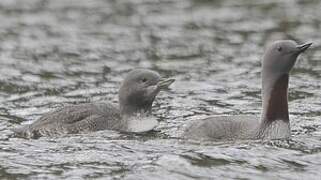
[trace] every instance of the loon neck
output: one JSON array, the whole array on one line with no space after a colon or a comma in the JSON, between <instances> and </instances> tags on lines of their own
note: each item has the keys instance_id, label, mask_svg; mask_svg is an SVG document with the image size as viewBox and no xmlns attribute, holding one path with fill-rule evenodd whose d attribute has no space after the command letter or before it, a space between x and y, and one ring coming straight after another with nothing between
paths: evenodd
<instances>
[{"instance_id":1,"label":"loon neck","mask_svg":"<svg viewBox=\"0 0 321 180\"><path fill-rule=\"evenodd\" d=\"M135 133L145 132L149 131L155 128L158 124L158 123L157 119L150 116L151 112L151 103L150 106L149 107L147 103L146 106L141 106L139 107L126 105L128 106L120 106L120 112L121 117L120 122L122 129L122 131L127 132L137 132Z\"/></svg>"},{"instance_id":2,"label":"loon neck","mask_svg":"<svg viewBox=\"0 0 321 180\"><path fill-rule=\"evenodd\" d=\"M261 121L262 121L261 128L264 128L268 126L273 122L277 120L281 120L287 123L289 122L288 103L288 89L289 75L287 74L282 74L271 76L271 74L263 71L262 80L263 103L262 105L263 107Z\"/></svg>"},{"instance_id":3,"label":"loon neck","mask_svg":"<svg viewBox=\"0 0 321 180\"><path fill-rule=\"evenodd\" d=\"M126 117L126 118L134 116L147 116L151 114L151 106L153 105L149 104L147 104L142 107L127 105L120 105L120 113L122 117Z\"/></svg>"}]
</instances>

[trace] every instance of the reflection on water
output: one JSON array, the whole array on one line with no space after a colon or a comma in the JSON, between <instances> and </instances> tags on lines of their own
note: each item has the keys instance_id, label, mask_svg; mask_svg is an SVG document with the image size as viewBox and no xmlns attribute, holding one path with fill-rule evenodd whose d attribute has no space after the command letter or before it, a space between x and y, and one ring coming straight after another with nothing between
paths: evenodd
<instances>
[{"instance_id":1,"label":"reflection on water","mask_svg":"<svg viewBox=\"0 0 321 180\"><path fill-rule=\"evenodd\" d=\"M320 81L321 67L320 2L315 0L297 1L234 1L182 0L151 1L143 0L109 1L21 0L9 1L0 1L0 179L32 179L93 178L116 179L205 179L242 179L318 179L321 175L320 171L321 153L321 110ZM156 131L140 135L122 134L110 131L104 131L87 134L70 135L56 138L42 138L35 140L29 140L12 137L10 129L19 125L30 123L46 112L66 104L74 104L92 101L104 101L117 102L117 92L119 83L127 72L134 67L142 67L154 69L164 75L175 76L176 80L170 91L163 93L156 99L154 115L162 122ZM184 142L178 138L182 129L190 121L212 114L260 114L260 61L264 46L272 40L290 38L300 42L314 42L314 48L302 55L293 72L290 81L289 104L293 138L287 141L257 142L252 141L215 143Z\"/></svg>"}]
</instances>

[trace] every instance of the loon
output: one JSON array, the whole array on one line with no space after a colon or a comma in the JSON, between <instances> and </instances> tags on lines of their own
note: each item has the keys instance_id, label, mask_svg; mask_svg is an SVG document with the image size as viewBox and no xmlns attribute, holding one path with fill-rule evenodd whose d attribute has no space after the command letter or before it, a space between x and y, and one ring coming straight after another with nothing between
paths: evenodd
<instances>
[{"instance_id":1,"label":"loon","mask_svg":"<svg viewBox=\"0 0 321 180\"><path fill-rule=\"evenodd\" d=\"M288 90L289 74L295 63L298 56L312 45L312 43L307 43L300 45L293 41L289 40L281 40L273 43L267 48L264 54L262 65L262 107L261 118L254 116L212 116L199 120L195 121L188 125L184 132L183 137L187 139L200 140L212 140L216 141L225 140L250 139L285 139L290 137L290 127L288 107Z\"/></svg>"},{"instance_id":2,"label":"loon","mask_svg":"<svg viewBox=\"0 0 321 180\"><path fill-rule=\"evenodd\" d=\"M175 80L170 78L166 79L160 77L158 73L154 71L146 69L134 69L126 76L121 85L118 96L119 96L119 108L110 103L104 102L87 103L76 105L72 105L66 106L54 111L45 114L33 123L13 130L18 137L37 138L41 136L52 136L97 131L106 129L127 132L144 132L149 131L158 125L158 121L149 114L151 114L152 104L156 96L160 91L168 88Z\"/></svg>"}]
</instances>

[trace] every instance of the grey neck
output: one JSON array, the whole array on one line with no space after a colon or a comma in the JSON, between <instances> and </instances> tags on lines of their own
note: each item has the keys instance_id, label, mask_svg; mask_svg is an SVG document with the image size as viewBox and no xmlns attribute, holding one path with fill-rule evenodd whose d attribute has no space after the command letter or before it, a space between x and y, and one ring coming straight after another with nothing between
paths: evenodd
<instances>
[{"instance_id":1,"label":"grey neck","mask_svg":"<svg viewBox=\"0 0 321 180\"><path fill-rule=\"evenodd\" d=\"M147 115L151 114L151 109L152 105L147 103L141 106L135 105L127 105L129 104L124 105L120 105L120 112L122 117L127 117L127 118L132 116L143 115L147 116Z\"/></svg>"},{"instance_id":2,"label":"grey neck","mask_svg":"<svg viewBox=\"0 0 321 180\"><path fill-rule=\"evenodd\" d=\"M287 74L271 74L273 73L263 71L262 78L262 90L263 102L262 106L263 106L261 121L261 128L264 128L268 126L273 122L277 120L281 120L285 122L289 122L288 103L288 89L289 75Z\"/></svg>"}]
</instances>

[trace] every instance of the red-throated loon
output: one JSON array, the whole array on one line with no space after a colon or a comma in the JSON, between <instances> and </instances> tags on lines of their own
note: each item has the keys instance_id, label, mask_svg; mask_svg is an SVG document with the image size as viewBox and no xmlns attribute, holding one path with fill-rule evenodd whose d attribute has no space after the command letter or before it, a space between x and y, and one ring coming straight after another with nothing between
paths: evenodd
<instances>
[{"instance_id":1,"label":"red-throated loon","mask_svg":"<svg viewBox=\"0 0 321 180\"><path fill-rule=\"evenodd\" d=\"M288 90L289 74L295 63L299 54L300 54L310 47L312 43L308 43L300 45L290 40L282 40L275 42L267 48L264 54L262 65L262 108L261 119L254 116L213 116L193 122L186 128L183 136L189 139L202 140L217 140L240 139L282 139L290 137L290 126L288 108Z\"/></svg>"},{"instance_id":2,"label":"red-throated loon","mask_svg":"<svg viewBox=\"0 0 321 180\"><path fill-rule=\"evenodd\" d=\"M169 87L174 81L174 79L162 79L158 73L147 69L136 69L128 73L119 90L119 108L109 103L89 103L67 106L57 110L45 114L32 124L19 128L13 130L18 136L35 138L41 136L50 136L64 134L87 132L107 129L130 132L143 132L151 130L158 124L158 121L154 118L150 116L153 100L160 91Z\"/></svg>"}]
</instances>

